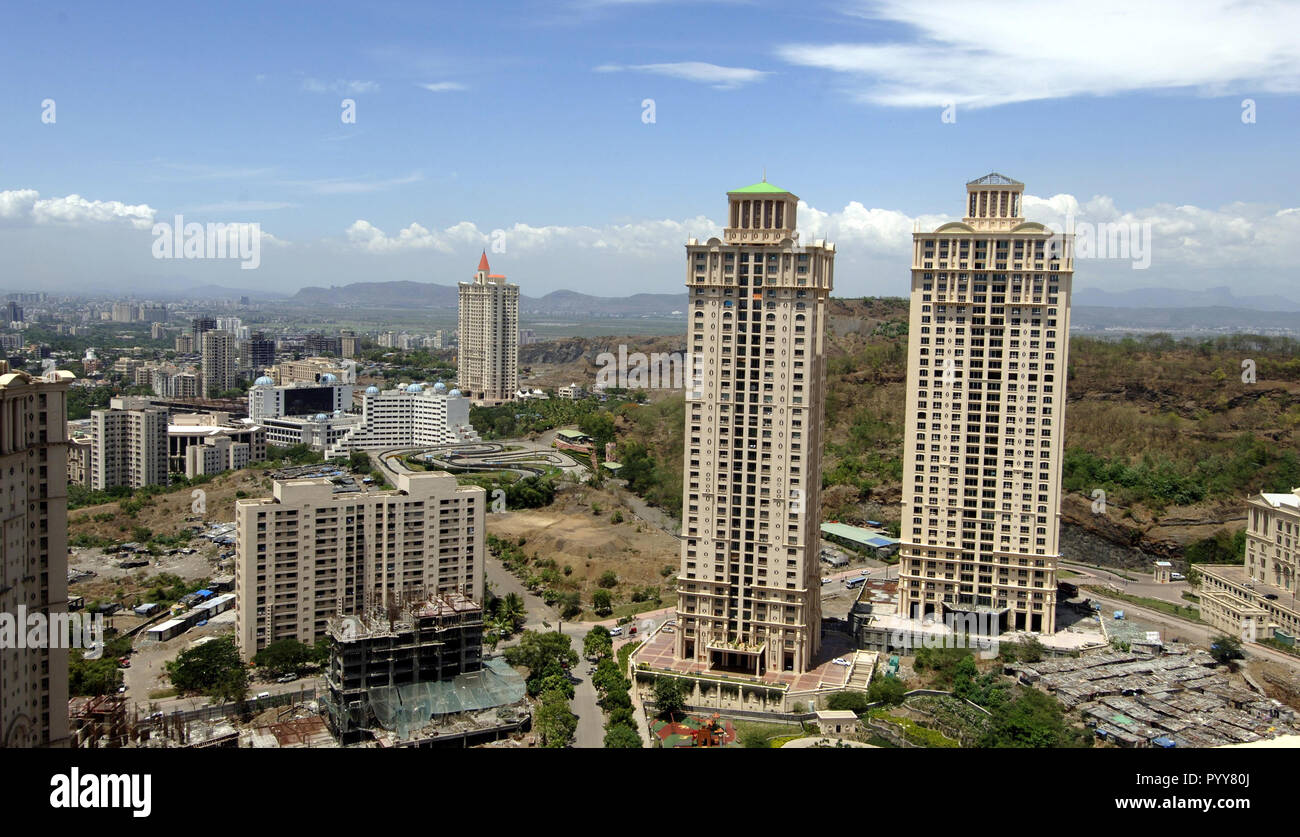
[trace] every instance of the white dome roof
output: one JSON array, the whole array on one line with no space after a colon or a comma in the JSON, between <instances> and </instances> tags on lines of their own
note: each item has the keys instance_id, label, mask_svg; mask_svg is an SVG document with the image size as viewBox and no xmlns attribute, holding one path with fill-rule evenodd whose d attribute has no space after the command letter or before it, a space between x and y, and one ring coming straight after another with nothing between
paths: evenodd
<instances>
[{"instance_id":1,"label":"white dome roof","mask_svg":"<svg viewBox=\"0 0 1300 837\"><path fill-rule=\"evenodd\" d=\"M365 394L369 395L378 394L379 390L377 386L371 385L366 388Z\"/></svg>"},{"instance_id":2,"label":"white dome roof","mask_svg":"<svg viewBox=\"0 0 1300 837\"><path fill-rule=\"evenodd\" d=\"M270 386L274 386L274 380L268 376L264 375L258 377L254 382L254 387Z\"/></svg>"},{"instance_id":3,"label":"white dome roof","mask_svg":"<svg viewBox=\"0 0 1300 837\"><path fill-rule=\"evenodd\" d=\"M418 383L413 383L406 387L406 391L412 393L419 393L423 391L423 385Z\"/></svg>"},{"instance_id":4,"label":"white dome roof","mask_svg":"<svg viewBox=\"0 0 1300 837\"><path fill-rule=\"evenodd\" d=\"M334 374L330 373L324 373L320 379L320 383L325 384L330 384L337 383L338 379Z\"/></svg>"},{"instance_id":5,"label":"white dome roof","mask_svg":"<svg viewBox=\"0 0 1300 837\"><path fill-rule=\"evenodd\" d=\"M447 387L445 383L439 380L434 386L435 392L447 392Z\"/></svg>"},{"instance_id":6,"label":"white dome roof","mask_svg":"<svg viewBox=\"0 0 1300 837\"><path fill-rule=\"evenodd\" d=\"M453 398L458 398L463 397L462 392L458 389L453 389L448 393L448 397Z\"/></svg>"}]
</instances>

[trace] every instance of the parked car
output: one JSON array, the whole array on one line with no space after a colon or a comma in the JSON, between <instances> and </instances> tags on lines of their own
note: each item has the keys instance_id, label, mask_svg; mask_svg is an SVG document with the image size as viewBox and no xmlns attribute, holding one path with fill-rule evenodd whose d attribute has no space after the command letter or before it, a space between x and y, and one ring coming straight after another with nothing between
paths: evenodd
<instances>
[{"instance_id":1,"label":"parked car","mask_svg":"<svg viewBox=\"0 0 1300 837\"><path fill-rule=\"evenodd\" d=\"M841 657L838 657L832 660L833 664L846 667L851 665L849 661Z\"/></svg>"},{"instance_id":2,"label":"parked car","mask_svg":"<svg viewBox=\"0 0 1300 837\"><path fill-rule=\"evenodd\" d=\"M262 691L264 692L260 692L256 695L256 699L263 699L271 697L271 693L266 691Z\"/></svg>"},{"instance_id":3,"label":"parked car","mask_svg":"<svg viewBox=\"0 0 1300 837\"><path fill-rule=\"evenodd\" d=\"M287 674L280 677L275 681L278 683L287 683L292 682L298 679L298 675L290 673L292 674Z\"/></svg>"},{"instance_id":4,"label":"parked car","mask_svg":"<svg viewBox=\"0 0 1300 837\"><path fill-rule=\"evenodd\" d=\"M610 636L620 636L622 633L622 627L614 627L609 630Z\"/></svg>"},{"instance_id":5,"label":"parked car","mask_svg":"<svg viewBox=\"0 0 1300 837\"><path fill-rule=\"evenodd\" d=\"M1171 580L1176 581L1180 581L1185 580L1185 575L1181 573L1176 572L1172 572L1170 576Z\"/></svg>"},{"instance_id":6,"label":"parked car","mask_svg":"<svg viewBox=\"0 0 1300 837\"><path fill-rule=\"evenodd\" d=\"M828 577L824 577L820 580L823 585L831 583L832 579Z\"/></svg>"}]
</instances>

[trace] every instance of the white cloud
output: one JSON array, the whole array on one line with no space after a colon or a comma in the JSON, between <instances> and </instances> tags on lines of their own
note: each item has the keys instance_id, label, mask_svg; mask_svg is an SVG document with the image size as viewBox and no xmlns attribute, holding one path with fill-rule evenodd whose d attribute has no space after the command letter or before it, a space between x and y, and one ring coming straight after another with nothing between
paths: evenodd
<instances>
[{"instance_id":1,"label":"white cloud","mask_svg":"<svg viewBox=\"0 0 1300 837\"><path fill-rule=\"evenodd\" d=\"M117 201L88 200L76 194L42 200L36 190L13 190L0 192L0 219L19 224L57 224L80 225L123 221L138 229L150 229L157 211L145 204L130 205Z\"/></svg>"},{"instance_id":2,"label":"white cloud","mask_svg":"<svg viewBox=\"0 0 1300 837\"><path fill-rule=\"evenodd\" d=\"M346 80L340 79L333 82L327 82L312 78L305 78L302 83L302 89L308 92L317 93L332 93L340 95L356 95L378 91L379 86L378 82L357 80Z\"/></svg>"},{"instance_id":3,"label":"white cloud","mask_svg":"<svg viewBox=\"0 0 1300 837\"><path fill-rule=\"evenodd\" d=\"M635 65L604 64L593 69L597 72L607 73L626 71L641 72L712 85L717 89L729 90L751 83L760 81L770 73L766 71L736 67L726 67L704 62L677 62Z\"/></svg>"},{"instance_id":4,"label":"white cloud","mask_svg":"<svg viewBox=\"0 0 1300 837\"><path fill-rule=\"evenodd\" d=\"M427 83L422 83L416 85L431 92L441 92L462 91L467 89L465 85L458 82L444 81L445 82Z\"/></svg>"},{"instance_id":5,"label":"white cloud","mask_svg":"<svg viewBox=\"0 0 1300 837\"><path fill-rule=\"evenodd\" d=\"M424 177L422 172L417 171L400 177L381 179L353 179L333 178L304 181L284 181L286 185L306 188L318 194L353 194L383 191L394 187L422 181Z\"/></svg>"},{"instance_id":6,"label":"white cloud","mask_svg":"<svg viewBox=\"0 0 1300 837\"><path fill-rule=\"evenodd\" d=\"M1084 5L1045 3L1040 0L1003 0L992 14L984 5L957 0L917 3L906 0L881 0L854 4L849 15L911 27L916 37L908 42L870 43L791 44L777 48L778 55L791 63L846 75L856 96L872 104L900 107L942 107L949 103L975 108L1016 102L1087 95L1111 95L1143 90L1195 89L1208 94L1300 91L1300 6L1287 0L1144 0L1096 0Z\"/></svg>"}]
</instances>

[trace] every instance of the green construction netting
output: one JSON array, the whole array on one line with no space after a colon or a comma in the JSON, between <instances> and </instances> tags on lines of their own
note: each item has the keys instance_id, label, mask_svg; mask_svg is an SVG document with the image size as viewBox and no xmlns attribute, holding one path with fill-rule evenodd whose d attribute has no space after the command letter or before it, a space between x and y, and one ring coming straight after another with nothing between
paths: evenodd
<instances>
[{"instance_id":1,"label":"green construction netting","mask_svg":"<svg viewBox=\"0 0 1300 837\"><path fill-rule=\"evenodd\" d=\"M450 680L425 682L397 686L379 687L367 690L366 697L379 725L404 737L427 724L431 718L458 713L479 711L514 703L524 698L526 691L524 679L500 658L484 660L484 668L477 672L462 674Z\"/></svg>"}]
</instances>

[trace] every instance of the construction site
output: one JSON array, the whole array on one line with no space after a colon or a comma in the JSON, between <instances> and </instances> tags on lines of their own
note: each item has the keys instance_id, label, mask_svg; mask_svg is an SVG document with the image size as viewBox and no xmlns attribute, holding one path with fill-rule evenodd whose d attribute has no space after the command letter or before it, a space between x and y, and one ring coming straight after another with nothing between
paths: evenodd
<instances>
[{"instance_id":1,"label":"construction site","mask_svg":"<svg viewBox=\"0 0 1300 837\"><path fill-rule=\"evenodd\" d=\"M482 610L480 604L458 593L409 599L357 615L341 615L331 620L326 631L330 641L324 709L334 735L345 745L373 742L379 746L433 746L452 741L468 746L525 729L529 713L524 705L525 687L522 677L501 660L482 660Z\"/></svg>"}]
</instances>

